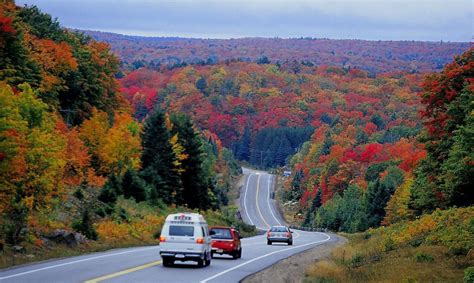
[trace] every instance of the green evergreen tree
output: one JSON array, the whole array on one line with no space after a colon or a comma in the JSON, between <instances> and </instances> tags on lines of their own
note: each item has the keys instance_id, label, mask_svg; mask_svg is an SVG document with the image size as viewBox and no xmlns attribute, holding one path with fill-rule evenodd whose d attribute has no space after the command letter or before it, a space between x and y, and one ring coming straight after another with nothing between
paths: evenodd
<instances>
[{"instance_id":1,"label":"green evergreen tree","mask_svg":"<svg viewBox=\"0 0 474 283\"><path fill-rule=\"evenodd\" d=\"M341 225L339 230L342 231L352 233L364 230L366 229L366 217L365 210L363 204L363 192L358 186L354 185L350 185L344 192L340 209L340 213Z\"/></svg>"},{"instance_id":2,"label":"green evergreen tree","mask_svg":"<svg viewBox=\"0 0 474 283\"><path fill-rule=\"evenodd\" d=\"M142 136L142 142L143 152L141 157L142 167L141 176L152 189L156 190L158 197L168 204L176 202L176 196L181 194L182 187L181 182L176 164L176 157L174 152L170 143L170 133L166 127L165 122L165 115L161 109L157 109L146 119Z\"/></svg>"},{"instance_id":3,"label":"green evergreen tree","mask_svg":"<svg viewBox=\"0 0 474 283\"><path fill-rule=\"evenodd\" d=\"M322 204L322 193L320 188L319 187L317 193L312 202L310 209L307 211L303 225L304 227L308 227L312 224L315 213L317 210Z\"/></svg>"},{"instance_id":4,"label":"green evergreen tree","mask_svg":"<svg viewBox=\"0 0 474 283\"><path fill-rule=\"evenodd\" d=\"M367 220L368 227L376 227L380 226L381 222L386 215L385 208L388 202L398 186L400 186L403 182L403 172L397 167L393 166L388 169L388 173L384 180L376 179L376 181L370 183L366 194Z\"/></svg>"},{"instance_id":5,"label":"green evergreen tree","mask_svg":"<svg viewBox=\"0 0 474 283\"><path fill-rule=\"evenodd\" d=\"M242 160L249 161L250 157L250 147L251 139L250 126L246 126L243 135L238 145L236 152L236 157L238 160Z\"/></svg>"},{"instance_id":6,"label":"green evergreen tree","mask_svg":"<svg viewBox=\"0 0 474 283\"><path fill-rule=\"evenodd\" d=\"M109 204L113 204L116 202L118 195L120 195L123 193L122 188L121 181L115 174L111 174L108 178L98 197L99 200L105 203Z\"/></svg>"},{"instance_id":7,"label":"green evergreen tree","mask_svg":"<svg viewBox=\"0 0 474 283\"><path fill-rule=\"evenodd\" d=\"M96 240L98 239L98 235L95 229L92 224L93 224L93 222L90 216L90 214L89 209L86 209L83 213L80 221L73 223L72 228L77 231L81 233L91 240Z\"/></svg>"},{"instance_id":8,"label":"green evergreen tree","mask_svg":"<svg viewBox=\"0 0 474 283\"><path fill-rule=\"evenodd\" d=\"M196 82L196 87L202 94L206 94L207 83L205 78L203 77L199 78Z\"/></svg>"},{"instance_id":9,"label":"green evergreen tree","mask_svg":"<svg viewBox=\"0 0 474 283\"><path fill-rule=\"evenodd\" d=\"M135 170L131 169L128 169L122 178L122 184L123 194L125 198L134 198L136 202L140 202L146 200L146 185L144 181L139 177Z\"/></svg>"},{"instance_id":10,"label":"green evergreen tree","mask_svg":"<svg viewBox=\"0 0 474 283\"><path fill-rule=\"evenodd\" d=\"M178 133L178 141L184 148L184 152L187 156L187 158L181 161L181 168L183 172L181 175L181 180L183 187L182 196L181 198L184 204L191 208L207 209L211 207L210 194L210 180L208 175L203 171L203 153L201 140L198 134L195 130L192 121L188 116L181 114L176 114L171 117L173 124L173 133Z\"/></svg>"}]
</instances>

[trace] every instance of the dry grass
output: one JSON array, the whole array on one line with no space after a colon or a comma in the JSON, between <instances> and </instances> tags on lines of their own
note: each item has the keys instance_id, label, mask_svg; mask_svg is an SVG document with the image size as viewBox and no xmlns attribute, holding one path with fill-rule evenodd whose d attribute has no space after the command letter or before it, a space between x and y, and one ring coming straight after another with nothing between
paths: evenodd
<instances>
[{"instance_id":1,"label":"dry grass","mask_svg":"<svg viewBox=\"0 0 474 283\"><path fill-rule=\"evenodd\" d=\"M319 261L307 269L305 282L463 282L463 269L474 265L474 256L455 256L451 255L448 248L440 245L425 245L417 247L405 246L389 251L384 251L382 245L382 238L378 235L366 239L364 234L343 235L351 240L348 244L334 249L330 260Z\"/></svg>"},{"instance_id":2,"label":"dry grass","mask_svg":"<svg viewBox=\"0 0 474 283\"><path fill-rule=\"evenodd\" d=\"M306 273L308 277L309 283L312 278L317 278L336 281L337 282L342 282L345 278L344 274L345 270L342 266L337 264L333 261L326 260L322 260L317 262L317 263L307 269Z\"/></svg>"},{"instance_id":3,"label":"dry grass","mask_svg":"<svg viewBox=\"0 0 474 283\"><path fill-rule=\"evenodd\" d=\"M240 190L243 185L244 187L245 180L244 175L240 175L234 180L233 181L234 185L232 186L227 194L227 196L229 201L229 205L239 205L238 201L240 197Z\"/></svg>"}]
</instances>

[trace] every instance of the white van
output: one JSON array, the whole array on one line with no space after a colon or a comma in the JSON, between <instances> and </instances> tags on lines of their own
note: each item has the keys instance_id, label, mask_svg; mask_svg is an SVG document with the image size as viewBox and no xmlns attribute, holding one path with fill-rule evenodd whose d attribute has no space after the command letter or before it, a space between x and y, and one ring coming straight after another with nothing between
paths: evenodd
<instances>
[{"instance_id":1,"label":"white van","mask_svg":"<svg viewBox=\"0 0 474 283\"><path fill-rule=\"evenodd\" d=\"M212 240L209 234L208 225L203 216L196 213L178 213L168 215L163 226L160 237L160 254L162 258L163 265L167 267L173 265L175 261L196 261L200 267L210 265L211 261L211 244Z\"/></svg>"}]
</instances>

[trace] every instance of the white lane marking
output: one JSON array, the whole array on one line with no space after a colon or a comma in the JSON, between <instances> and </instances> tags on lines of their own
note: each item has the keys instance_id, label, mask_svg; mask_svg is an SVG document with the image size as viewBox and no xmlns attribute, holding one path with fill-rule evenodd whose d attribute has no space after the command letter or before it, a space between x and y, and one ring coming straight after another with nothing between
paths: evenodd
<instances>
[{"instance_id":1,"label":"white lane marking","mask_svg":"<svg viewBox=\"0 0 474 283\"><path fill-rule=\"evenodd\" d=\"M244 201L243 199L244 205L244 209L247 216L249 220L252 225L255 225L250 217L250 216L247 209L246 203L247 193L248 189L249 181L252 175L252 173L250 173L247 179L246 188L245 187Z\"/></svg>"},{"instance_id":2,"label":"white lane marking","mask_svg":"<svg viewBox=\"0 0 474 283\"><path fill-rule=\"evenodd\" d=\"M257 185L256 196L255 200L258 213L259 213L260 217L263 221L267 228L270 228L270 226L266 221L261 212L260 207L258 201L259 194L260 180L261 175L259 174L258 173Z\"/></svg>"},{"instance_id":3,"label":"white lane marking","mask_svg":"<svg viewBox=\"0 0 474 283\"><path fill-rule=\"evenodd\" d=\"M270 187L271 179L272 175L270 174L269 173L269 178L267 184L268 185L267 187L268 191L267 200L269 208L273 218L275 219L279 226L280 225L281 225L280 221L277 219L273 211L270 201Z\"/></svg>"},{"instance_id":4,"label":"white lane marking","mask_svg":"<svg viewBox=\"0 0 474 283\"><path fill-rule=\"evenodd\" d=\"M150 248L145 248L137 250L127 251L111 254L104 255L93 257L83 259L64 263L45 267L28 271L23 272L6 276L2 277L0 277L0 280L16 277L28 274L37 272L51 269L59 267L73 264L92 260L102 258L108 257L125 254L142 251L152 249L157 249L157 247L148 247Z\"/></svg>"},{"instance_id":5,"label":"white lane marking","mask_svg":"<svg viewBox=\"0 0 474 283\"><path fill-rule=\"evenodd\" d=\"M312 245L330 240L330 236L326 234L317 232L315 232L326 236L327 238L323 240L313 242L298 246L284 249L272 252L253 259L245 262L232 268L223 271L213 276L200 281L200 283L205 283L216 278L221 276L227 273L237 269L248 264L266 257L279 253L290 250L296 249L307 246Z\"/></svg>"}]
</instances>

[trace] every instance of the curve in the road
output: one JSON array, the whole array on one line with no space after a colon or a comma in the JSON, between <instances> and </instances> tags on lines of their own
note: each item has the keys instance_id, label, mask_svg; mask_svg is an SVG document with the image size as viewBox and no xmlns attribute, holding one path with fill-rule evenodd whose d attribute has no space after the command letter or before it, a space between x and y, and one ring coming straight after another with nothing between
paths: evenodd
<instances>
[{"instance_id":1,"label":"curve in the road","mask_svg":"<svg viewBox=\"0 0 474 283\"><path fill-rule=\"evenodd\" d=\"M248 188L248 184L249 186L250 179L252 175L248 175L246 179L246 183L244 195L243 205L243 209L250 223L248 224L252 225L255 225L250 217L246 203Z\"/></svg>"},{"instance_id":2,"label":"curve in the road","mask_svg":"<svg viewBox=\"0 0 474 283\"><path fill-rule=\"evenodd\" d=\"M246 184L242 193L243 197L241 201L241 208L245 216L244 221L248 224L256 226L257 229L262 230L266 230L272 226L277 225L284 225L284 221L279 219L276 215L276 207L270 196L273 191L273 184L272 179L274 176L265 172L246 169Z\"/></svg>"}]
</instances>

